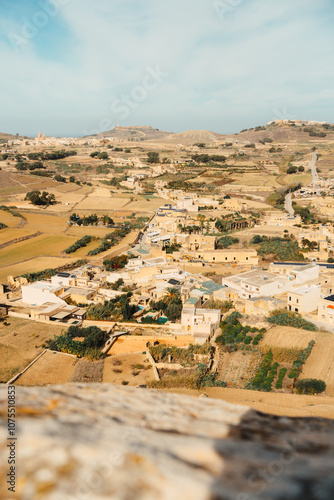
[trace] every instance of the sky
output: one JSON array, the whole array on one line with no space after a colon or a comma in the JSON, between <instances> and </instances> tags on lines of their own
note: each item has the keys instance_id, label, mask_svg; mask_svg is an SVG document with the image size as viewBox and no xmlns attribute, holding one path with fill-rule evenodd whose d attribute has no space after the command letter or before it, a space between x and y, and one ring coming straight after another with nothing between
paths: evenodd
<instances>
[{"instance_id":1,"label":"sky","mask_svg":"<svg viewBox=\"0 0 334 500\"><path fill-rule=\"evenodd\" d=\"M115 126L148 125L171 132L190 130L209 130L220 133L233 133L277 119L304 119L334 122L334 29L334 0L69 0L0 0L0 132L34 136L40 131L48 136L80 136L110 130Z\"/></svg>"}]
</instances>

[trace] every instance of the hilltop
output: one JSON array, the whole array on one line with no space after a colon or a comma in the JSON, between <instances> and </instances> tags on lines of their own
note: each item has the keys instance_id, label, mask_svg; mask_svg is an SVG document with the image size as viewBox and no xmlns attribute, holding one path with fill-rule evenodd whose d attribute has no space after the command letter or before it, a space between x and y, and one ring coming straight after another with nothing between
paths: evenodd
<instances>
[{"instance_id":1,"label":"hilltop","mask_svg":"<svg viewBox=\"0 0 334 500\"><path fill-rule=\"evenodd\" d=\"M97 134L95 137L100 138L104 138L108 137L116 139L127 140L142 140L146 141L154 139L160 139L168 136L171 132L164 132L150 126L132 126L126 127L116 126L114 129Z\"/></svg>"},{"instance_id":2,"label":"hilltop","mask_svg":"<svg viewBox=\"0 0 334 500\"><path fill-rule=\"evenodd\" d=\"M320 122L308 121L276 120L265 125L243 130L236 134L230 134L227 138L233 140L245 141L256 142L268 138L275 142L289 143L290 142L308 142L334 140L334 125Z\"/></svg>"},{"instance_id":3,"label":"hilltop","mask_svg":"<svg viewBox=\"0 0 334 500\"><path fill-rule=\"evenodd\" d=\"M160 142L172 144L176 144L191 145L197 143L202 143L211 144L216 142L225 140L226 136L209 131L205 130L191 130L181 133L171 134L166 137Z\"/></svg>"}]
</instances>

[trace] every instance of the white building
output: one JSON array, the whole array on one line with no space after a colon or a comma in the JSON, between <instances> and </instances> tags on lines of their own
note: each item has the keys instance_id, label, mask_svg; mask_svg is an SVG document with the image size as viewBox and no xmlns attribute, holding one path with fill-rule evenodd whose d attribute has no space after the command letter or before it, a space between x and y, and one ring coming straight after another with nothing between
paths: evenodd
<instances>
[{"instance_id":1,"label":"white building","mask_svg":"<svg viewBox=\"0 0 334 500\"><path fill-rule=\"evenodd\" d=\"M195 342L200 344L204 343L211 338L215 331L219 326L221 319L221 311L218 309L198 309L194 306L189 305L189 306L183 308L181 318L181 323L183 331L190 333L194 336Z\"/></svg>"},{"instance_id":2,"label":"white building","mask_svg":"<svg viewBox=\"0 0 334 500\"><path fill-rule=\"evenodd\" d=\"M47 302L51 303L56 304L66 305L66 302L59 297L64 291L64 287L51 284L51 283L41 281L28 285L22 286L22 301L27 304L32 305L37 305L39 306Z\"/></svg>"},{"instance_id":3,"label":"white building","mask_svg":"<svg viewBox=\"0 0 334 500\"><path fill-rule=\"evenodd\" d=\"M300 313L309 313L318 309L318 304L321 294L321 290L320 286L314 285L308 286L300 287L290 291L288 294L288 303L287 301L288 310L293 312Z\"/></svg>"},{"instance_id":4,"label":"white building","mask_svg":"<svg viewBox=\"0 0 334 500\"><path fill-rule=\"evenodd\" d=\"M284 292L289 286L289 282L287 278L280 277L272 273L260 270L255 270L224 278L223 277L222 284L237 291L240 298L247 299L271 296Z\"/></svg>"}]
</instances>

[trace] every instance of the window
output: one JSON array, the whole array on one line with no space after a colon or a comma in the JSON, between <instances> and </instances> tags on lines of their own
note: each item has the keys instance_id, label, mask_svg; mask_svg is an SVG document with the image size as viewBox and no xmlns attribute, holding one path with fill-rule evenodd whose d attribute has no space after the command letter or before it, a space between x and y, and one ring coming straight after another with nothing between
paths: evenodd
<instances>
[{"instance_id":1,"label":"window","mask_svg":"<svg viewBox=\"0 0 334 500\"><path fill-rule=\"evenodd\" d=\"M248 259L248 257L246 257L246 262Z\"/></svg>"},{"instance_id":2,"label":"window","mask_svg":"<svg viewBox=\"0 0 334 500\"><path fill-rule=\"evenodd\" d=\"M295 312L298 312L298 308L295 308Z\"/></svg>"},{"instance_id":3,"label":"window","mask_svg":"<svg viewBox=\"0 0 334 500\"><path fill-rule=\"evenodd\" d=\"M215 257L213 257L214 262L215 261Z\"/></svg>"},{"instance_id":4,"label":"window","mask_svg":"<svg viewBox=\"0 0 334 500\"><path fill-rule=\"evenodd\" d=\"M293 300L292 299L291 295L290 297L289 295L289 301Z\"/></svg>"},{"instance_id":5,"label":"window","mask_svg":"<svg viewBox=\"0 0 334 500\"><path fill-rule=\"evenodd\" d=\"M299 299L296 299L296 303L298 304L299 303Z\"/></svg>"}]
</instances>

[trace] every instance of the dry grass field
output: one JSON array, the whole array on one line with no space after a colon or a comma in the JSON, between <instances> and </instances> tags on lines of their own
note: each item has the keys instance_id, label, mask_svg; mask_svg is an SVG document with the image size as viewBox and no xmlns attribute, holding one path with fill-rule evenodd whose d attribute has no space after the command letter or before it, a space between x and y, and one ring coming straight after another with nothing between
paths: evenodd
<instances>
[{"instance_id":1,"label":"dry grass field","mask_svg":"<svg viewBox=\"0 0 334 500\"><path fill-rule=\"evenodd\" d=\"M9 246L1 250L0 251L0 268L6 266L10 266L15 264L35 257L44 256L57 256L78 239L76 237L63 235L47 235L43 234L32 239L17 243L13 246Z\"/></svg>"},{"instance_id":2,"label":"dry grass field","mask_svg":"<svg viewBox=\"0 0 334 500\"><path fill-rule=\"evenodd\" d=\"M25 228L18 228L20 229L12 228L5 228L1 230L0 231L0 245L22 237L24 237L35 233L37 231L29 230L30 229L23 227ZM0 217L0 221L1 223L1 219Z\"/></svg>"},{"instance_id":3,"label":"dry grass field","mask_svg":"<svg viewBox=\"0 0 334 500\"><path fill-rule=\"evenodd\" d=\"M234 174L233 177L235 180L230 185L251 186L259 186L263 187L264 186L272 188L278 188L279 184L276 177L272 176L264 176L263 173L247 173L243 174Z\"/></svg>"},{"instance_id":4,"label":"dry grass field","mask_svg":"<svg viewBox=\"0 0 334 500\"><path fill-rule=\"evenodd\" d=\"M120 385L123 381L128 383L129 386L133 386L146 384L154 379L153 369L143 354L130 354L126 355L109 357L104 361L103 377L102 381L105 383L111 383Z\"/></svg>"},{"instance_id":5,"label":"dry grass field","mask_svg":"<svg viewBox=\"0 0 334 500\"><path fill-rule=\"evenodd\" d=\"M4 323L0 323L0 382L6 382L16 374L22 370L43 350L41 346L46 340L60 334L63 328L55 325L48 325L47 327L43 324L33 322L33 321L10 317L6 319L9 326L5 326Z\"/></svg>"},{"instance_id":6,"label":"dry grass field","mask_svg":"<svg viewBox=\"0 0 334 500\"><path fill-rule=\"evenodd\" d=\"M170 346L185 347L194 342L194 338L190 335L184 336L170 336L166 337L162 336L139 336L133 335L131 336L126 336L118 338L118 339L109 352L109 355L114 356L124 354L128 354L142 352L146 350L146 345L148 341L153 342L157 341L161 344L165 344Z\"/></svg>"},{"instance_id":7,"label":"dry grass field","mask_svg":"<svg viewBox=\"0 0 334 500\"><path fill-rule=\"evenodd\" d=\"M274 348L293 349L297 349L301 350L306 348L311 340L316 340L318 336L318 332L310 332L305 330L288 327L276 326L267 331L263 339L260 343L260 347L266 348L264 347L266 346Z\"/></svg>"},{"instance_id":8,"label":"dry grass field","mask_svg":"<svg viewBox=\"0 0 334 500\"><path fill-rule=\"evenodd\" d=\"M15 382L15 385L34 386L42 386L50 384L54 385L57 384L64 384L70 381L75 371L77 365L77 361L76 357L57 352L47 351Z\"/></svg>"},{"instance_id":9,"label":"dry grass field","mask_svg":"<svg viewBox=\"0 0 334 500\"><path fill-rule=\"evenodd\" d=\"M312 351L303 368L302 374L300 375L300 379L309 378L314 378L324 380L327 385L326 394L330 396L334 396L334 337L332 333L317 333L316 343Z\"/></svg>"},{"instance_id":10,"label":"dry grass field","mask_svg":"<svg viewBox=\"0 0 334 500\"><path fill-rule=\"evenodd\" d=\"M258 367L260 359L260 355L256 353L250 353L246 355L242 351L238 351L229 354L224 352L222 355L222 363L219 372L219 379L227 383L227 387L243 388L246 382L250 380L255 374L256 368Z\"/></svg>"},{"instance_id":11,"label":"dry grass field","mask_svg":"<svg viewBox=\"0 0 334 500\"><path fill-rule=\"evenodd\" d=\"M21 276L22 274L36 272L51 268L56 268L73 262L78 259L71 257L73 258L49 257L35 257L35 258L19 263L0 268L0 281L6 282L8 276L10 275L15 277L17 276Z\"/></svg>"},{"instance_id":12,"label":"dry grass field","mask_svg":"<svg viewBox=\"0 0 334 500\"><path fill-rule=\"evenodd\" d=\"M250 407L258 411L274 415L294 417L318 417L334 419L334 397L330 397L322 395L315 396L311 396L292 394L281 394L269 393L238 389L220 388L205 388L199 391L183 389L169 389L168 392L173 392L197 397L201 394L205 393L209 397L226 401L233 404L238 404Z\"/></svg>"}]
</instances>

